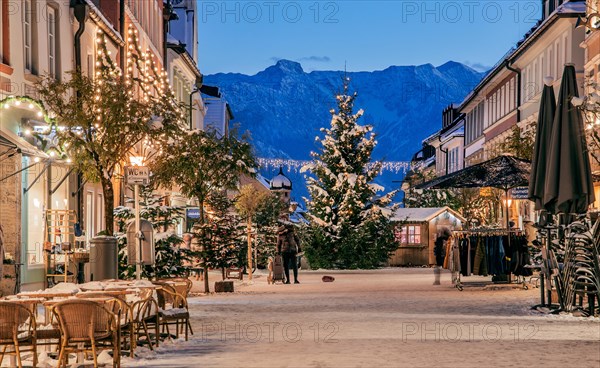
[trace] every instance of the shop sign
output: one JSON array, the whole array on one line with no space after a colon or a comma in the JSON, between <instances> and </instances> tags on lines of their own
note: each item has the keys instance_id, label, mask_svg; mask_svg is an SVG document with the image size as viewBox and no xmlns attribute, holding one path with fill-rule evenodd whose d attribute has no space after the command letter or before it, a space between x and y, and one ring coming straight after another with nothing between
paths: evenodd
<instances>
[{"instance_id":1,"label":"shop sign","mask_svg":"<svg viewBox=\"0 0 600 368\"><path fill-rule=\"evenodd\" d=\"M150 171L148 167L144 166L129 166L125 168L126 174L127 184L130 185L144 185L144 186L149 184Z\"/></svg>"},{"instance_id":2,"label":"shop sign","mask_svg":"<svg viewBox=\"0 0 600 368\"><path fill-rule=\"evenodd\" d=\"M520 200L524 200L528 199L529 195L528 191L528 187L518 187L510 190L510 197L511 199Z\"/></svg>"}]
</instances>

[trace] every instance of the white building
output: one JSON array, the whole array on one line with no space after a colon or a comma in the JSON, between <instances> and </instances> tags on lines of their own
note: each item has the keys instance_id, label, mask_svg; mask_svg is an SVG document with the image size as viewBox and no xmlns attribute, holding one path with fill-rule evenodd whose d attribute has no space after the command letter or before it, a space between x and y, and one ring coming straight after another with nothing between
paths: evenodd
<instances>
[{"instance_id":1,"label":"white building","mask_svg":"<svg viewBox=\"0 0 600 368\"><path fill-rule=\"evenodd\" d=\"M14 267L3 267L3 272L0 293L12 293L18 283L22 289L36 289L43 285L44 269L43 248L45 240L45 210L50 209L72 209L77 206L71 193L68 163L53 159L54 151L43 152L31 136L37 130L45 130L48 126L43 112L36 100L35 85L45 74L60 79L68 77L66 73L73 69L73 34L68 2L57 2L25 0L19 2L19 6L9 6L10 1L2 1L0 9L0 97L0 224L4 233L4 249L8 257L21 264L19 276Z\"/></svg>"}]
</instances>

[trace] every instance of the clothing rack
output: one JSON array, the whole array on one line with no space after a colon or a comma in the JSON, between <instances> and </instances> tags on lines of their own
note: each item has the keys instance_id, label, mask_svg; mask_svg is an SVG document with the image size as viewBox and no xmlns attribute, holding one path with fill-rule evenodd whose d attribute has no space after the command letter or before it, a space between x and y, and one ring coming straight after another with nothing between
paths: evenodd
<instances>
[{"instance_id":1,"label":"clothing rack","mask_svg":"<svg viewBox=\"0 0 600 368\"><path fill-rule=\"evenodd\" d=\"M451 231L454 236L455 234L457 239L462 239L469 236L509 236L509 237L513 235L518 236L522 236L526 235L526 231L519 229L515 229L489 228L482 228L478 229L456 230ZM453 283L458 290L463 290L463 285L461 281L460 271L455 279L453 274ZM511 280L513 275L510 271L507 275L508 278L507 283L509 284L513 282ZM516 283L520 283L517 276ZM523 282L524 289L526 287L524 280ZM510 239L509 242L510 245Z\"/></svg>"},{"instance_id":2,"label":"clothing rack","mask_svg":"<svg viewBox=\"0 0 600 368\"><path fill-rule=\"evenodd\" d=\"M452 233L457 233L478 234L483 233L487 234L492 233L499 233L502 235L515 233L520 235L525 233L525 231L520 229L516 230L498 229L472 229L470 230L452 230Z\"/></svg>"}]
</instances>

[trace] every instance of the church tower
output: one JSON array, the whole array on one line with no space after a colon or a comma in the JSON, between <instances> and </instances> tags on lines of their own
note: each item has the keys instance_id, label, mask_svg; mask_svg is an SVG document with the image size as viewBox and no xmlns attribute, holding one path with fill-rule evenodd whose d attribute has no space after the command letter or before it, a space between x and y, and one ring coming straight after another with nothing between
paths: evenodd
<instances>
[{"instance_id":1,"label":"church tower","mask_svg":"<svg viewBox=\"0 0 600 368\"><path fill-rule=\"evenodd\" d=\"M270 190L280 196L280 197L285 203L289 203L291 198L290 196L292 189L292 182L288 177L284 175L282 167L281 166L279 172L270 182Z\"/></svg>"}]
</instances>

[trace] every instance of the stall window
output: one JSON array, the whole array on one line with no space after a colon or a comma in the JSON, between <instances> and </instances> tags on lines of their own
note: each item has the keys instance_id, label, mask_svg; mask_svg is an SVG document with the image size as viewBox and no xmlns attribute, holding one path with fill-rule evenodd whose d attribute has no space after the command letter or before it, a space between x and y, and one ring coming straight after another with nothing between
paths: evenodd
<instances>
[{"instance_id":1,"label":"stall window","mask_svg":"<svg viewBox=\"0 0 600 368\"><path fill-rule=\"evenodd\" d=\"M403 245L412 245L421 244L421 225L406 225L396 229L395 235L396 241Z\"/></svg>"}]
</instances>

